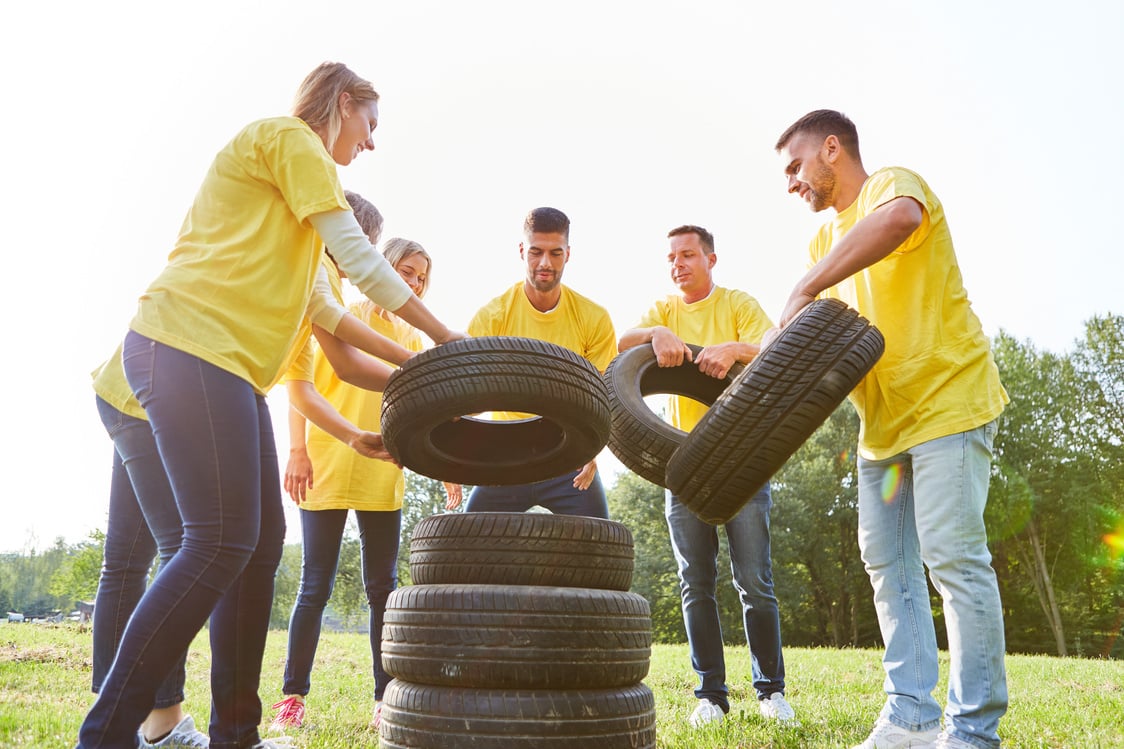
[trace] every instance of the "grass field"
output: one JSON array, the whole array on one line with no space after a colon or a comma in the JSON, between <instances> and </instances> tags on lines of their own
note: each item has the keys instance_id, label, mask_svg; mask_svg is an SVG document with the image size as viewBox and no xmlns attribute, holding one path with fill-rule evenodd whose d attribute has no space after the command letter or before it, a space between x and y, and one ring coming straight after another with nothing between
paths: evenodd
<instances>
[{"instance_id":1,"label":"grass field","mask_svg":"<svg viewBox=\"0 0 1124 749\"><path fill-rule=\"evenodd\" d=\"M758 714L752 693L749 660L744 648L729 648L727 657L733 709L724 724L698 732L684 722L693 705L694 674L690 669L686 645L655 646L646 683L656 696L659 749L716 749L849 747L863 739L882 704L879 651L787 648L785 652L789 700L797 711L800 727L786 729L765 722ZM73 747L80 721L93 698L89 691L91 635L73 625L44 626L0 624L0 747L45 748ZM1063 659L1040 656L1008 656L1011 708L1000 727L1005 746L1011 748L1124 749L1124 662ZM377 735L366 728L371 708L369 654L365 635L324 633L318 653L306 727L296 734L299 746L316 749L377 746ZM209 657L205 635L194 644L188 661L187 709L205 726L209 710L207 679ZM278 699L285 651L285 632L272 632L263 666L262 697L269 718L269 705Z\"/></svg>"}]
</instances>

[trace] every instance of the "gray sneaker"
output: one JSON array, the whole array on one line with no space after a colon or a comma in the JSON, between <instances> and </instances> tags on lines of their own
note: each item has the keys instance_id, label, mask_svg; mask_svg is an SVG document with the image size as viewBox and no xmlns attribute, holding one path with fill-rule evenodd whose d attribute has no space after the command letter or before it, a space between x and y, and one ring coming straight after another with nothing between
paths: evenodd
<instances>
[{"instance_id":1,"label":"gray sneaker","mask_svg":"<svg viewBox=\"0 0 1124 749\"><path fill-rule=\"evenodd\" d=\"M206 749L209 745L209 739L207 735L197 730L193 718L187 714L166 737L155 743L151 743L145 740L143 733L139 733L139 749Z\"/></svg>"}]
</instances>

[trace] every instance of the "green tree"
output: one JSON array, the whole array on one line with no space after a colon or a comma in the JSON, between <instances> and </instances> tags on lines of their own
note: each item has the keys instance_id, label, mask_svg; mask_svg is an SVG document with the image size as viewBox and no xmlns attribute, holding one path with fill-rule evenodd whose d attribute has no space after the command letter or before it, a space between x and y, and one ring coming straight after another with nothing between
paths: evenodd
<instances>
[{"instance_id":1,"label":"green tree","mask_svg":"<svg viewBox=\"0 0 1124 749\"><path fill-rule=\"evenodd\" d=\"M773 480L772 544L775 584L786 642L796 645L871 646L880 641L868 578L861 562L857 541L857 460L858 416L849 403L843 403L783 466Z\"/></svg>"},{"instance_id":2,"label":"green tree","mask_svg":"<svg viewBox=\"0 0 1124 749\"><path fill-rule=\"evenodd\" d=\"M348 520L341 543L336 576L329 605L333 613L341 618L344 627L350 629L361 623L365 624L369 608L367 603L365 586L362 575L361 543L354 525Z\"/></svg>"},{"instance_id":3,"label":"green tree","mask_svg":"<svg viewBox=\"0 0 1124 749\"><path fill-rule=\"evenodd\" d=\"M1012 650L1033 652L1048 649L1060 655L1108 651L1119 632L1122 607L1119 590L1119 572L1102 540L1110 535L1121 513L1121 450L1117 400L1124 387L1120 371L1120 318L1095 318L1087 324L1086 336L1072 355L1056 355L1001 333L993 343L1002 378L1011 397L996 443L996 456L987 517L1007 616L1008 641ZM1053 643L1042 642L1040 622L1045 622Z\"/></svg>"},{"instance_id":4,"label":"green tree","mask_svg":"<svg viewBox=\"0 0 1124 749\"><path fill-rule=\"evenodd\" d=\"M662 643L678 643L686 640L681 611L681 602L676 562L672 551L664 513L665 495L664 489L643 479L631 472L626 471L619 474L607 493L607 500L611 518L625 525L634 537L634 571L631 592L641 595L648 601L651 609L653 640Z\"/></svg>"},{"instance_id":5,"label":"green tree","mask_svg":"<svg viewBox=\"0 0 1124 749\"><path fill-rule=\"evenodd\" d=\"M56 572L64 563L71 549L63 538L57 538L53 546L44 551L35 550L35 538L30 538L23 553L3 555L2 564L3 569L0 581L9 601L8 609L22 613L30 617L45 616L70 605L71 601L66 601L50 592L50 583Z\"/></svg>"},{"instance_id":6,"label":"green tree","mask_svg":"<svg viewBox=\"0 0 1124 749\"><path fill-rule=\"evenodd\" d=\"M71 547L57 570L52 575L49 586L50 594L73 605L77 601L92 601L96 595L104 554L105 533L100 530L95 530L89 534L89 540Z\"/></svg>"},{"instance_id":7,"label":"green tree","mask_svg":"<svg viewBox=\"0 0 1124 749\"><path fill-rule=\"evenodd\" d=\"M1058 569L1055 561L1062 556L1069 537L1070 518L1058 513L1064 505L1070 482L1067 469L1075 459L1072 437L1080 432L1074 372L1068 359L1037 350L1030 341L1020 342L1001 332L993 343L996 360L1012 402L1006 407L995 447L996 457L986 517L992 542L1001 542L1006 575L1000 574L1002 587L1014 594L1006 597L1008 636L1015 648L1035 650L1039 627L1027 627L1027 611L1018 610L1027 598L1028 583L1042 615L1033 618L1049 627L1057 655L1067 655L1065 625L1054 577Z\"/></svg>"},{"instance_id":8,"label":"green tree","mask_svg":"<svg viewBox=\"0 0 1124 749\"><path fill-rule=\"evenodd\" d=\"M283 549L282 556L274 581L274 596L270 619L270 627L274 629L287 629L290 616L298 594L302 559L302 548L300 544L286 544Z\"/></svg>"},{"instance_id":9,"label":"green tree","mask_svg":"<svg viewBox=\"0 0 1124 749\"><path fill-rule=\"evenodd\" d=\"M1089 469L1099 488L1098 496L1100 500L1086 523L1084 537L1091 540L1091 572L1084 581L1089 601L1088 623L1095 646L1094 653L1106 657L1114 652L1115 645L1124 656L1124 559L1124 316L1110 314L1094 317L1086 322L1084 338L1078 342L1073 356L1074 366L1080 379L1079 393L1088 416L1088 443L1081 449L1088 459Z\"/></svg>"}]
</instances>

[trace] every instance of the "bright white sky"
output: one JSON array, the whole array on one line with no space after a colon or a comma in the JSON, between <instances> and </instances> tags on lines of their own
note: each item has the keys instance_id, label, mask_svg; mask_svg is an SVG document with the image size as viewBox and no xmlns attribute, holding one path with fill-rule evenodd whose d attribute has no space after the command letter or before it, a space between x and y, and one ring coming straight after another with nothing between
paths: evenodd
<instances>
[{"instance_id":1,"label":"bright white sky","mask_svg":"<svg viewBox=\"0 0 1124 749\"><path fill-rule=\"evenodd\" d=\"M111 445L96 415L87 373L116 348L143 288L160 269L211 157L243 124L287 112L299 80L322 60L341 60L372 81L383 97L375 150L340 171L343 184L372 200L386 216L386 234L420 240L436 259L428 304L451 325L463 328L478 306L523 276L517 251L523 215L532 207L552 204L571 215L572 256L564 281L607 307L621 332L657 297L672 290L665 268L666 230L683 222L705 225L717 236L717 282L746 289L775 317L803 268L807 242L828 213L814 215L786 190L773 144L784 127L812 108L840 108L857 122L866 166L903 165L921 172L945 204L970 297L989 335L1002 329L1052 351L1068 350L1092 314L1123 311L1124 254L1114 238L1124 160L1121 138L1124 4L1103 0L916 3L812 0L800 3L697 2L330 2L199 0L186 4L65 0L61 3L19 2L6 8L0 60L4 83L3 222L9 232L6 288L15 322L2 383L8 397L7 484L0 552L46 547L59 535L74 543L105 524ZM285 393L270 396L275 422L283 424ZM20 282L24 260L39 271ZM299 525L290 509L290 540Z\"/></svg>"}]
</instances>

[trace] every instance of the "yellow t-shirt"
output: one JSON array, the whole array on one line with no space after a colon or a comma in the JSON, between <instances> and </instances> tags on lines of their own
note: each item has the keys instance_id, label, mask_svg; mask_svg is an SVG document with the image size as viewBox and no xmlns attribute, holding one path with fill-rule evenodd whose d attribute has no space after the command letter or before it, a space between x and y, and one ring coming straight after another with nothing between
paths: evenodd
<instances>
[{"instance_id":1,"label":"yellow t-shirt","mask_svg":"<svg viewBox=\"0 0 1124 749\"><path fill-rule=\"evenodd\" d=\"M857 222L894 198L905 196L917 200L925 210L920 227L890 255L823 293L841 299L867 317L885 336L885 354L849 396L861 419L859 451L867 459L884 459L929 440L973 429L998 417L1008 400L988 340L968 300L941 203L919 175L902 167L888 167L875 172L867 179L856 201L819 230L810 247L812 263L820 261Z\"/></svg>"},{"instance_id":2,"label":"yellow t-shirt","mask_svg":"<svg viewBox=\"0 0 1124 749\"><path fill-rule=\"evenodd\" d=\"M525 294L523 282L519 282L481 308L472 319L467 331L470 336L515 336L547 341L571 350L591 362L600 372L604 372L616 354L616 339L610 316L602 306L562 285L560 301L550 312L542 312L533 307ZM526 418L528 414L513 412L494 412L493 418L504 420Z\"/></svg>"},{"instance_id":3,"label":"yellow t-shirt","mask_svg":"<svg viewBox=\"0 0 1124 749\"><path fill-rule=\"evenodd\" d=\"M123 344L120 344L112 356L92 372L94 390L98 396L122 412L134 417L147 420L146 413L137 400L128 383L123 370L122 355ZM312 326L307 316L302 320L292 348L285 357L286 377L299 376L300 372L307 370L311 379L313 355L311 346ZM326 269L331 291L337 302L342 306L342 283L337 268L325 254L321 263ZM277 383L271 383L267 390Z\"/></svg>"},{"instance_id":4,"label":"yellow t-shirt","mask_svg":"<svg viewBox=\"0 0 1124 749\"><path fill-rule=\"evenodd\" d=\"M637 327L665 326L687 343L703 346L729 342L758 343L773 324L755 298L744 292L716 286L706 298L689 304L679 295L671 295L657 302L643 317ZM690 431L708 410L707 406L691 398L680 396L669 396L669 420L676 427L684 431Z\"/></svg>"},{"instance_id":5,"label":"yellow t-shirt","mask_svg":"<svg viewBox=\"0 0 1124 749\"><path fill-rule=\"evenodd\" d=\"M117 348L112 356L92 372L93 386L96 394L116 409L135 418L147 420L146 413L137 400L128 384L123 368L122 358L123 342Z\"/></svg>"},{"instance_id":6,"label":"yellow t-shirt","mask_svg":"<svg viewBox=\"0 0 1124 749\"><path fill-rule=\"evenodd\" d=\"M184 222L167 266L142 295L130 327L143 335L196 356L245 379L263 394L283 370L287 354L293 349L322 254L322 242L307 217L333 210L350 210L339 181L335 165L319 137L299 118L281 117L252 122L217 154Z\"/></svg>"},{"instance_id":7,"label":"yellow t-shirt","mask_svg":"<svg viewBox=\"0 0 1124 749\"><path fill-rule=\"evenodd\" d=\"M301 507L306 510L351 509L366 511L392 511L402 507L405 485L403 471L390 462L366 458L309 422L306 443L313 469L314 483ZM363 430L379 432L382 394L353 386L340 380L321 350L315 350L313 381L316 388L336 409L341 415ZM368 301L350 306L349 310L380 334L415 352L422 350L422 338L416 330L401 320L389 321L381 317Z\"/></svg>"},{"instance_id":8,"label":"yellow t-shirt","mask_svg":"<svg viewBox=\"0 0 1124 749\"><path fill-rule=\"evenodd\" d=\"M279 382L290 380L301 380L313 382L314 362L314 354L312 324L307 314L301 321L293 348L289 351L284 363L283 374L270 384L270 388ZM331 293L337 303L344 305L342 280L338 269L330 258L325 253L320 263L326 272Z\"/></svg>"}]
</instances>

